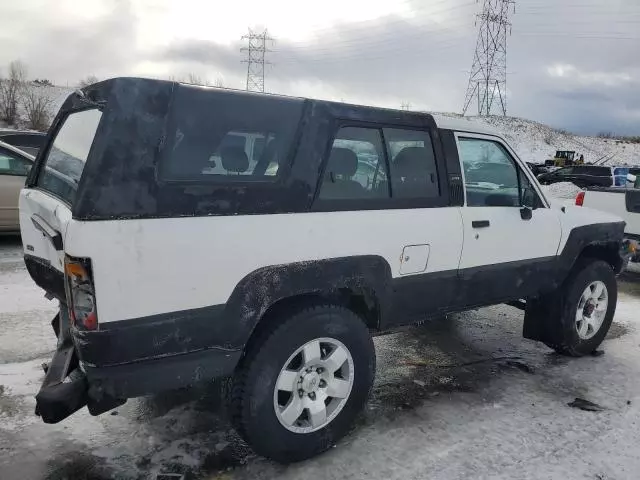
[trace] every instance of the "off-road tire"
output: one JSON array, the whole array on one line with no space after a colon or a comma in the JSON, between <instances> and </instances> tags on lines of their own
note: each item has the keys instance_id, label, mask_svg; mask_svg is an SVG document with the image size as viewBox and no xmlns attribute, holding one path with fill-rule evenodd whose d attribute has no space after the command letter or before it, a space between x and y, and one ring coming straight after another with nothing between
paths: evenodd
<instances>
[{"instance_id":1,"label":"off-road tire","mask_svg":"<svg viewBox=\"0 0 640 480\"><path fill-rule=\"evenodd\" d=\"M558 292L561 296L561 305L559 323L555 332L555 342L546 344L561 354L576 357L587 355L595 351L605 338L609 330L615 313L617 301L617 283L613 269L608 263L595 259L584 259L577 264L563 284L562 290ZM586 340L580 338L576 329L576 312L580 298L584 290L594 281L601 281L606 285L608 296L608 305L604 319L597 333L592 337Z\"/></svg>"},{"instance_id":2,"label":"off-road tire","mask_svg":"<svg viewBox=\"0 0 640 480\"><path fill-rule=\"evenodd\" d=\"M232 421L239 434L258 454L281 463L291 463L312 457L328 449L347 433L366 402L373 384L375 373L375 351L369 330L361 318L348 309L333 305L322 305L295 309L266 329L251 344L236 372L232 381L229 404ZM294 433L283 426L277 418L274 408L274 388L281 369L287 360L298 348L312 340L328 337L338 340L347 348L352 357L354 368L353 386L343 408L332 421L319 430L309 433Z\"/></svg>"}]
</instances>

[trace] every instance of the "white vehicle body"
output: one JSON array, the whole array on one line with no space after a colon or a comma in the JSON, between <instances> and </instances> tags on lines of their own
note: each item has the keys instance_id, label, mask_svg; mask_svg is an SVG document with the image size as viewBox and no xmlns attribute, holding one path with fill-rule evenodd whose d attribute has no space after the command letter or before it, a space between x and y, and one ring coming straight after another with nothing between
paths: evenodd
<instances>
[{"instance_id":1,"label":"white vehicle body","mask_svg":"<svg viewBox=\"0 0 640 480\"><path fill-rule=\"evenodd\" d=\"M608 213L616 216L622 219L626 222L625 233L632 238L640 239L640 202L630 197L636 197L640 200L640 190L613 188L608 189L589 189L584 192L583 206L595 210Z\"/></svg>"},{"instance_id":2,"label":"white vehicle body","mask_svg":"<svg viewBox=\"0 0 640 480\"><path fill-rule=\"evenodd\" d=\"M55 229L64 232L65 253L74 257L91 257L99 300L96 312L101 324L175 311L194 309L227 302L237 284L260 264L277 265L354 255L379 255L390 264L392 277L441 272L556 256L561 252L573 228L596 223L618 221L617 217L595 212L586 215L579 209L571 209L569 213L551 207L534 177L503 138L489 130L470 132L454 128L470 129L468 122L438 122L438 128L456 131L456 140L460 137L482 139L498 143L509 152L532 184L544 205L526 222L521 219L520 209L512 207L457 207L377 211L323 212L295 214L119 220L91 222L73 220L69 207L42 191L24 190L22 196L23 242L34 255L51 260L51 265L63 272L63 251L55 252L50 241L33 224L30 218L36 212L55 212L47 218ZM490 228L477 229L472 226L474 221L489 221ZM254 248L256 238L270 247L266 250ZM211 268L224 271L225 275L211 277ZM113 274L119 271L128 271L126 276ZM463 238L469 239L463 248Z\"/></svg>"},{"instance_id":3,"label":"white vehicle body","mask_svg":"<svg viewBox=\"0 0 640 480\"><path fill-rule=\"evenodd\" d=\"M101 413L127 398L188 385L199 379L231 375L251 353L246 351L278 312L315 300L351 308L370 330L384 331L432 316L486 305L530 299L543 305L526 312L525 336L551 343L556 333L546 329L545 299L563 286L573 268L588 258L599 258L609 272L620 270L623 260L619 255L623 223L613 215L551 205L528 168L500 135L464 122L437 121L424 114L195 87L153 80L117 79L88 87L84 93L70 95L54 123L47 147L43 148L20 196L20 221L27 267L35 282L62 302L57 326L61 340L53 363L76 365L83 378L64 387L78 391L59 393L62 383L46 378L38 404L45 421L58 421L87 403L91 413ZM301 391L326 381L319 372L300 376ZM63 190L50 171L54 170L68 178ZM341 340L325 339L335 349L347 348Z\"/></svg>"},{"instance_id":4,"label":"white vehicle body","mask_svg":"<svg viewBox=\"0 0 640 480\"><path fill-rule=\"evenodd\" d=\"M589 189L583 192L579 196L582 206L595 211L605 212L619 217L625 221L625 238L634 244L636 252L640 252L640 189L631 187L627 189L617 188L609 188ZM633 258L634 262L640 260L640 254L636 254Z\"/></svg>"}]
</instances>

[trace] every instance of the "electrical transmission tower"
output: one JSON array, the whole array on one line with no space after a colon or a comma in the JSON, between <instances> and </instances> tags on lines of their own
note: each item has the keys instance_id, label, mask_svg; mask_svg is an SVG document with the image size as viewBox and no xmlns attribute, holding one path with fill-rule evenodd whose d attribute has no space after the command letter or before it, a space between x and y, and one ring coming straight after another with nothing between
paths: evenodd
<instances>
[{"instance_id":1,"label":"electrical transmission tower","mask_svg":"<svg viewBox=\"0 0 640 480\"><path fill-rule=\"evenodd\" d=\"M250 91L265 92L265 85L264 81L265 75L265 66L271 63L265 60L266 53L272 51L267 48L267 42L273 42L274 39L268 36L267 30L261 33L257 33L249 29L249 33L241 37L247 42L247 46L240 49L247 54L246 59L241 62L247 63L247 67L246 90Z\"/></svg>"},{"instance_id":2,"label":"electrical transmission tower","mask_svg":"<svg viewBox=\"0 0 640 480\"><path fill-rule=\"evenodd\" d=\"M463 109L463 116L467 112L472 102L477 99L478 115L487 116L497 111L502 115L506 115L506 62L507 30L511 30L511 24L508 19L510 5L515 5L515 0L483 0L483 6L482 13L477 16L480 22L475 52Z\"/></svg>"}]
</instances>

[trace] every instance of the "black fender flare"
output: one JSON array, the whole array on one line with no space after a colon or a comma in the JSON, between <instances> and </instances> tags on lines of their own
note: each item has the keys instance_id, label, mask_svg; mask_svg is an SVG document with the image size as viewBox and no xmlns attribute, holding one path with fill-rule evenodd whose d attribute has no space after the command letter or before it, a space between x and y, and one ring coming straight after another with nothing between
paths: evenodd
<instances>
[{"instance_id":1,"label":"black fender flare","mask_svg":"<svg viewBox=\"0 0 640 480\"><path fill-rule=\"evenodd\" d=\"M603 260L610 264L616 274L620 272L624 263L624 258L619 254L624 235L625 221L586 225L573 228L570 233L563 249L558 258L556 281L536 298L527 299L524 318L523 333L524 338L552 343L556 340L555 336L557 320L563 307L563 294L567 278L576 264L583 258L589 256Z\"/></svg>"},{"instance_id":2,"label":"black fender flare","mask_svg":"<svg viewBox=\"0 0 640 480\"><path fill-rule=\"evenodd\" d=\"M593 252L593 256L597 256L611 264L615 272L619 273L624 260L620 253L624 235L625 221L586 225L573 228L570 233L563 249L559 256L559 284L563 282L580 257L586 253Z\"/></svg>"},{"instance_id":3,"label":"black fender flare","mask_svg":"<svg viewBox=\"0 0 640 480\"><path fill-rule=\"evenodd\" d=\"M237 284L225 306L224 318L228 319L227 343L235 347L242 347L246 344L257 324L271 306L282 300L302 295L315 294L323 295L343 288L356 292L368 291L374 296L381 314L389 308L392 296L391 270L387 261L382 256L366 255L307 261L263 267L248 274Z\"/></svg>"}]
</instances>

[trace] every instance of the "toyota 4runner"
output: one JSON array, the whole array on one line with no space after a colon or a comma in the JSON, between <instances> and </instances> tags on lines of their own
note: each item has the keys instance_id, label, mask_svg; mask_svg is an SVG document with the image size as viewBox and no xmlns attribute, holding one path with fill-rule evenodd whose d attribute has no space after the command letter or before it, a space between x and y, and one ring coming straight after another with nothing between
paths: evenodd
<instances>
[{"instance_id":1,"label":"toyota 4runner","mask_svg":"<svg viewBox=\"0 0 640 480\"><path fill-rule=\"evenodd\" d=\"M58 422L86 405L94 416L122 404L126 399L230 376L229 400L234 426L257 453L284 462L304 459L325 450L345 434L368 397L375 371L374 333L471 308L507 302L524 307L524 337L541 341L562 353L575 356L591 353L603 341L614 316L617 298L616 273L621 270L624 222L608 214L576 207L552 205L525 164L501 137L465 121L441 121L428 114L194 86L164 81L118 77L71 93L56 117L20 197L20 219L25 262L32 279L61 305L52 323L59 342L37 397L37 412L45 422Z\"/></svg>"}]
</instances>

